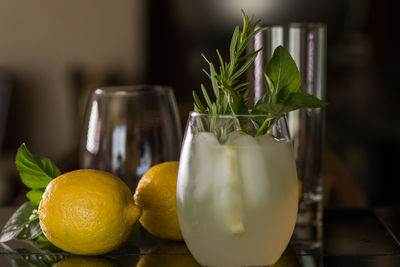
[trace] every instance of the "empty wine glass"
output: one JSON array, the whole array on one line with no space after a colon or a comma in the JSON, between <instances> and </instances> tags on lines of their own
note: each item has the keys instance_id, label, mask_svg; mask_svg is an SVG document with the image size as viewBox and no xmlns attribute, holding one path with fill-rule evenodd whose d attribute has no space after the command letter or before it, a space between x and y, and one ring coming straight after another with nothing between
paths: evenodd
<instances>
[{"instance_id":1,"label":"empty wine glass","mask_svg":"<svg viewBox=\"0 0 400 267\"><path fill-rule=\"evenodd\" d=\"M151 85L139 85L137 86L128 86L106 87L92 90L88 100L80 146L80 167L108 171L124 180L133 192L141 176L153 165L166 161L178 160L179 156L182 133L177 106L173 91L170 87Z\"/></svg>"}]
</instances>

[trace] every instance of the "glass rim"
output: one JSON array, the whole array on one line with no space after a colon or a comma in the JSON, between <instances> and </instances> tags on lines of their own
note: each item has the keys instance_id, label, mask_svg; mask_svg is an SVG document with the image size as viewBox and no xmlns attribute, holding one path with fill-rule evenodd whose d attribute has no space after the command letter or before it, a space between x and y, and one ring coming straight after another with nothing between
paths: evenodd
<instances>
[{"instance_id":1,"label":"glass rim","mask_svg":"<svg viewBox=\"0 0 400 267\"><path fill-rule=\"evenodd\" d=\"M92 90L92 94L95 95L112 95L131 96L147 94L154 93L165 93L167 94L173 91L172 87L164 85L148 84L140 84L136 85L124 85L112 86L108 86L93 88Z\"/></svg>"},{"instance_id":2,"label":"glass rim","mask_svg":"<svg viewBox=\"0 0 400 267\"><path fill-rule=\"evenodd\" d=\"M267 31L273 28L283 27L282 28L288 29L292 28L293 29L310 29L312 28L317 29L317 28L321 29L325 29L327 28L327 24L323 22L317 22L319 21L312 22L314 21L311 21L307 22L291 22L283 23L271 24L261 25L258 27L264 26L268 27Z\"/></svg>"},{"instance_id":3,"label":"glass rim","mask_svg":"<svg viewBox=\"0 0 400 267\"><path fill-rule=\"evenodd\" d=\"M206 114L193 111L189 112L189 118L200 117L214 117L224 119L244 118L266 118L270 117L269 115L265 114L236 114L238 115L232 114ZM286 115L282 115L276 118L277 121L283 117L286 117Z\"/></svg>"}]
</instances>

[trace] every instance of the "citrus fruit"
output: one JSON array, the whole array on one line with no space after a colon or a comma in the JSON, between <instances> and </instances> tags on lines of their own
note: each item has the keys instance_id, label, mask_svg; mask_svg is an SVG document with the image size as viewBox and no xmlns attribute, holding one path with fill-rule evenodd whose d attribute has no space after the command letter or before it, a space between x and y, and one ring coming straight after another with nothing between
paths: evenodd
<instances>
[{"instance_id":1,"label":"citrus fruit","mask_svg":"<svg viewBox=\"0 0 400 267\"><path fill-rule=\"evenodd\" d=\"M179 227L176 209L176 191L177 177L179 162L175 161L173 162L165 162L154 166L147 171L139 181L134 197L136 204L140 206L143 212L143 213L139 220L142 226L153 235L165 239L182 240L181 232Z\"/></svg>"},{"instance_id":2,"label":"citrus fruit","mask_svg":"<svg viewBox=\"0 0 400 267\"><path fill-rule=\"evenodd\" d=\"M200 267L200 266L190 253L186 245L182 242L176 242L172 243L171 242L167 243L161 244L148 250L144 256L140 258L139 262L137 263L137 267L151 267L155 266L174 267Z\"/></svg>"},{"instance_id":3,"label":"citrus fruit","mask_svg":"<svg viewBox=\"0 0 400 267\"><path fill-rule=\"evenodd\" d=\"M117 248L129 238L134 225L141 213L140 208L134 204L132 193L124 182L117 177L109 173L95 170L76 170L59 176L51 181L44 192L38 211L41 229L46 237L56 246L70 253L81 255L96 255L106 253Z\"/></svg>"},{"instance_id":4,"label":"citrus fruit","mask_svg":"<svg viewBox=\"0 0 400 267\"><path fill-rule=\"evenodd\" d=\"M289 245L281 256L276 263L271 266L274 267L298 267L303 266L299 260L297 255L296 254L295 250L293 250Z\"/></svg>"},{"instance_id":5,"label":"citrus fruit","mask_svg":"<svg viewBox=\"0 0 400 267\"><path fill-rule=\"evenodd\" d=\"M299 178L298 181L298 197L299 201L302 199L303 195L303 183Z\"/></svg>"},{"instance_id":6,"label":"citrus fruit","mask_svg":"<svg viewBox=\"0 0 400 267\"><path fill-rule=\"evenodd\" d=\"M77 256L73 256L64 259L60 261L53 265L51 266L54 267L117 267L120 265L108 258L102 257L97 257Z\"/></svg>"}]
</instances>

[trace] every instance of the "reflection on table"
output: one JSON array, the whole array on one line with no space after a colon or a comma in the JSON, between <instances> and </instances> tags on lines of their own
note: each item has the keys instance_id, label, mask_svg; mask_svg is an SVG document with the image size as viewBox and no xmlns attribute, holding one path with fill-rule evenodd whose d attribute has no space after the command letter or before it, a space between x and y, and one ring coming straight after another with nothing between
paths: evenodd
<instances>
[{"instance_id":1,"label":"reflection on table","mask_svg":"<svg viewBox=\"0 0 400 267\"><path fill-rule=\"evenodd\" d=\"M357 266L366 267L389 267L400 266L400 245L399 241L400 233L400 208L382 208L378 209L368 209L326 210L324 216L324 240L322 248L311 251L300 250L291 243L274 267L337 267ZM99 266L200 266L191 255L184 242L175 242L159 239L152 236L143 229L139 229L141 234L133 236L122 248L106 255L91 257L77 256L66 253L47 253L39 250L33 245L26 242L14 241L6 243L0 243L0 266ZM0 223L1 228L14 210L9 208L0 208Z\"/></svg>"}]
</instances>

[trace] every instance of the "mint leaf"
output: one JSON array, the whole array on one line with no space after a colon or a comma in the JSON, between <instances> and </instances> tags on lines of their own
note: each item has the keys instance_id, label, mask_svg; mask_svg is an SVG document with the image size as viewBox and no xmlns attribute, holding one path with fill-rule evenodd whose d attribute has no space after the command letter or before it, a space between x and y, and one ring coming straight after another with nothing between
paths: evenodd
<instances>
[{"instance_id":1,"label":"mint leaf","mask_svg":"<svg viewBox=\"0 0 400 267\"><path fill-rule=\"evenodd\" d=\"M305 93L301 92L291 93L290 95L286 103L286 104L295 108L295 109L304 108L322 108L326 106L327 104L326 102L312 95Z\"/></svg>"},{"instance_id":2,"label":"mint leaf","mask_svg":"<svg viewBox=\"0 0 400 267\"><path fill-rule=\"evenodd\" d=\"M26 195L29 200L30 200L33 207L38 207L40 202L42 198L42 196L44 192L44 190L32 189Z\"/></svg>"},{"instance_id":3,"label":"mint leaf","mask_svg":"<svg viewBox=\"0 0 400 267\"><path fill-rule=\"evenodd\" d=\"M22 232L25 230L27 223L28 225L30 221L30 217L32 214L33 208L30 202L26 202L18 208L16 212L12 215L3 228L0 235L0 242L6 242L16 237Z\"/></svg>"},{"instance_id":4,"label":"mint leaf","mask_svg":"<svg viewBox=\"0 0 400 267\"><path fill-rule=\"evenodd\" d=\"M300 74L298 70L297 66L295 62L288 51L281 46L278 46L275 50L271 58L266 65L264 71L274 86L273 90L271 90L270 85L267 81L266 84L268 90L273 92L272 98L276 97L279 91L283 88L287 88L290 93L298 92L300 88L301 82Z\"/></svg>"},{"instance_id":5,"label":"mint leaf","mask_svg":"<svg viewBox=\"0 0 400 267\"><path fill-rule=\"evenodd\" d=\"M24 144L22 144L17 153L16 160L16 165L20 176L23 183L28 187L34 189L40 189L45 188L52 179L62 174L57 167L47 158L36 157L30 153Z\"/></svg>"}]
</instances>

